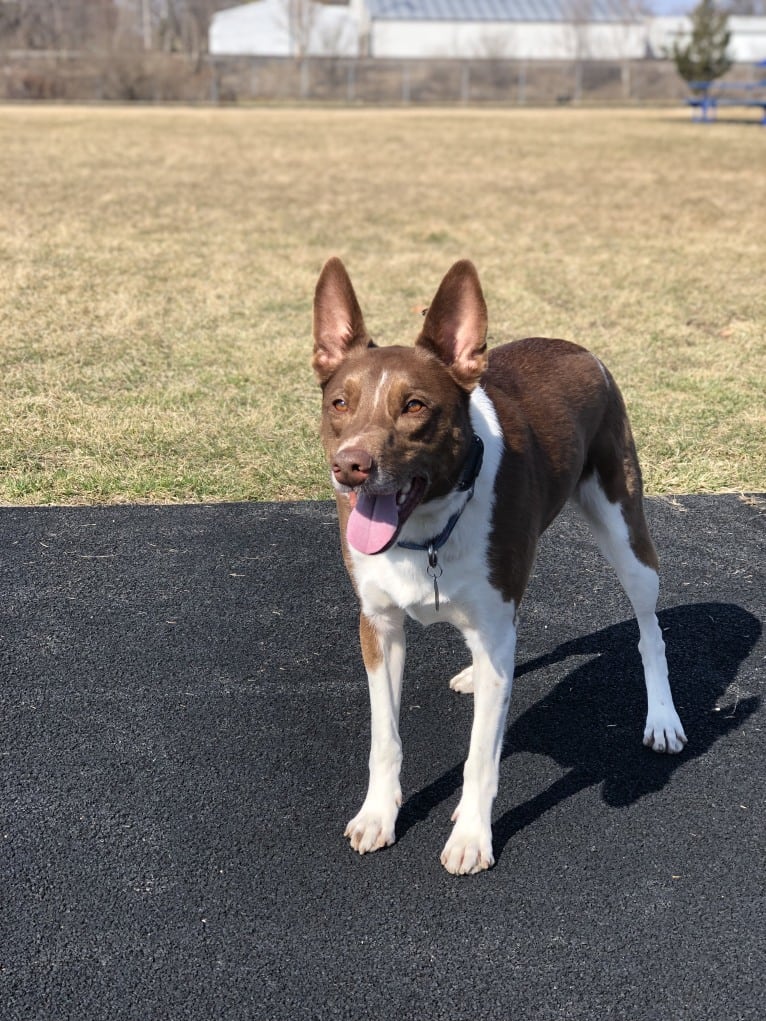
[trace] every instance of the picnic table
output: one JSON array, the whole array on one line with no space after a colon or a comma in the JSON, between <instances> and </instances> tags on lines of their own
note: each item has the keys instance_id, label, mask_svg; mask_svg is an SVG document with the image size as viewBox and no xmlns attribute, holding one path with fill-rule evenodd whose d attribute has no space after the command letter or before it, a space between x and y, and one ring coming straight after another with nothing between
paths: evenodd
<instances>
[{"instance_id":1,"label":"picnic table","mask_svg":"<svg viewBox=\"0 0 766 1021\"><path fill-rule=\"evenodd\" d=\"M760 108L762 113L761 124L766 126L766 76L757 80L745 81L722 81L690 82L692 94L685 102L699 112L693 119L707 123L717 120L718 108L724 106L734 106L754 108ZM756 65L759 69L766 68L766 61L761 61Z\"/></svg>"}]
</instances>

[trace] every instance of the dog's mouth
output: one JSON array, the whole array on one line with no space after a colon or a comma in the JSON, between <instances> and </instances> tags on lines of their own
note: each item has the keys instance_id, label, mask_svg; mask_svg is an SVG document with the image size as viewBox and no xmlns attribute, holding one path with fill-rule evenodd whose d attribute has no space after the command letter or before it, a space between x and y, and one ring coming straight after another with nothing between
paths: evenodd
<instances>
[{"instance_id":1,"label":"dog's mouth","mask_svg":"<svg viewBox=\"0 0 766 1021\"><path fill-rule=\"evenodd\" d=\"M423 478L415 477L399 490L390 493L374 494L358 490L349 492L349 501L352 507L346 530L346 537L349 545L359 552L371 555L383 552L393 545L406 521L424 497L427 483Z\"/></svg>"}]
</instances>

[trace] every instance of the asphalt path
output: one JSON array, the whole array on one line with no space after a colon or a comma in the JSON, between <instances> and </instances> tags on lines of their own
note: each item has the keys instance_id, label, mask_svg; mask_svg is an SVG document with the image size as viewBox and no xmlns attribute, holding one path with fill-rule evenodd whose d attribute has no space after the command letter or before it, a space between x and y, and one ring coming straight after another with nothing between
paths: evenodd
<instances>
[{"instance_id":1,"label":"asphalt path","mask_svg":"<svg viewBox=\"0 0 766 1021\"><path fill-rule=\"evenodd\" d=\"M411 630L402 714L404 800L394 848L359 858L341 834L365 793L369 717L352 593L339 556L334 509L326 503L0 510L0 694L2 698L0 973L3 1019L105 1021L367 1019L592 1021L596 1018L733 1021L766 1017L766 743L764 610L766 606L766 499L730 496L648 501L648 516L663 563L661 613L674 691L690 744L680 757L657 756L642 747L644 696L631 609L575 515L565 514L545 535L522 615L517 674L494 816L495 868L475 877L450 877L438 862L458 797L472 701L449 691L445 681L467 663L463 640L446 625Z\"/></svg>"}]
</instances>

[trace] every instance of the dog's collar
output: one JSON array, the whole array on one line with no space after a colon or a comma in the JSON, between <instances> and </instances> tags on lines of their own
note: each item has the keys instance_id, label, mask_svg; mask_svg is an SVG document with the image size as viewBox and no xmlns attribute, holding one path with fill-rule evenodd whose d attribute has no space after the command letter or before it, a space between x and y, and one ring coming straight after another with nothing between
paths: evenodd
<instances>
[{"instance_id":1,"label":"dog's collar","mask_svg":"<svg viewBox=\"0 0 766 1021\"><path fill-rule=\"evenodd\" d=\"M405 549L420 551L426 551L430 554L439 550L446 544L457 522L474 494L475 483L481 469L483 460L484 444L479 435L473 434L470 449L459 479L455 487L455 491L468 493L467 499L462 505L449 519L445 527L438 535L423 543L400 541L396 544Z\"/></svg>"},{"instance_id":2,"label":"dog's collar","mask_svg":"<svg viewBox=\"0 0 766 1021\"><path fill-rule=\"evenodd\" d=\"M465 491L470 490L473 494L473 489L483 463L484 445L480 437L474 433L472 437L471 446L464 466L456 487L457 491Z\"/></svg>"},{"instance_id":3,"label":"dog's collar","mask_svg":"<svg viewBox=\"0 0 766 1021\"><path fill-rule=\"evenodd\" d=\"M483 442L478 435L473 434L469 453L455 488L456 492L467 492L467 498L459 509L449 519L445 527L438 535L423 543L400 541L396 544L404 549L427 552L428 556L427 572L434 582L435 610L439 611L439 594L437 581L443 572L438 562L438 552L447 542L457 523L474 494L475 484L482 466L484 447Z\"/></svg>"}]
</instances>

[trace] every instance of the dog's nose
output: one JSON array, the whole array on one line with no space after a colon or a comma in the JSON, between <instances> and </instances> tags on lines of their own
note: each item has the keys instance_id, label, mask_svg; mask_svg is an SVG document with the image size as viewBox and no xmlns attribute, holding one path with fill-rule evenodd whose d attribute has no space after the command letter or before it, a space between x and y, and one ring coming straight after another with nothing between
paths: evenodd
<instances>
[{"instance_id":1,"label":"dog's nose","mask_svg":"<svg viewBox=\"0 0 766 1021\"><path fill-rule=\"evenodd\" d=\"M346 448L338 451L335 456L332 468L335 477L339 483L352 487L359 486L367 480L373 468L374 463L371 453L361 448Z\"/></svg>"}]
</instances>

